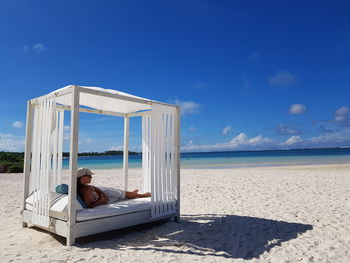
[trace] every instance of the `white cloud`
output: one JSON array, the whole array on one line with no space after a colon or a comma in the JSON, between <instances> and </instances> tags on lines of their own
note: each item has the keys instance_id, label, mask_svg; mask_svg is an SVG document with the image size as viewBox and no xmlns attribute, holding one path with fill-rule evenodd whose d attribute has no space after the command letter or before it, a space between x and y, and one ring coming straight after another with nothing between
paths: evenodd
<instances>
[{"instance_id":1,"label":"white cloud","mask_svg":"<svg viewBox=\"0 0 350 263\"><path fill-rule=\"evenodd\" d=\"M349 112L349 108L345 106L342 106L342 107L335 111L336 116L337 115L341 115L348 114Z\"/></svg>"},{"instance_id":2,"label":"white cloud","mask_svg":"<svg viewBox=\"0 0 350 263\"><path fill-rule=\"evenodd\" d=\"M23 137L19 137L15 136L12 134L6 134L0 133L0 151L16 151L16 152L20 151L24 151L24 141Z\"/></svg>"},{"instance_id":3,"label":"white cloud","mask_svg":"<svg viewBox=\"0 0 350 263\"><path fill-rule=\"evenodd\" d=\"M42 43L38 43L31 46L26 46L28 45L23 46L22 50L23 50L24 53L27 53L32 52L38 54L42 53L48 50L47 49Z\"/></svg>"},{"instance_id":4,"label":"white cloud","mask_svg":"<svg viewBox=\"0 0 350 263\"><path fill-rule=\"evenodd\" d=\"M88 143L92 143L94 141L90 138L87 138L86 141Z\"/></svg>"},{"instance_id":5,"label":"white cloud","mask_svg":"<svg viewBox=\"0 0 350 263\"><path fill-rule=\"evenodd\" d=\"M269 146L275 144L274 140L268 138L261 135L251 138L249 138L245 133L241 133L231 140L232 141L221 143L217 143L210 145L194 145L192 141L189 141L186 146L181 147L181 151L206 151L227 150L246 150L259 148L269 148Z\"/></svg>"},{"instance_id":6,"label":"white cloud","mask_svg":"<svg viewBox=\"0 0 350 263\"><path fill-rule=\"evenodd\" d=\"M340 108L334 112L334 120L332 121L337 122L343 122L349 119L348 118L348 117L350 110L348 107L344 106Z\"/></svg>"},{"instance_id":7,"label":"white cloud","mask_svg":"<svg viewBox=\"0 0 350 263\"><path fill-rule=\"evenodd\" d=\"M283 143L280 145L285 145L287 146L294 145L294 144L302 142L302 140L300 136L292 136Z\"/></svg>"},{"instance_id":8,"label":"white cloud","mask_svg":"<svg viewBox=\"0 0 350 263\"><path fill-rule=\"evenodd\" d=\"M230 126L226 126L222 131L222 134L226 135L227 134L231 132L231 127Z\"/></svg>"},{"instance_id":9,"label":"white cloud","mask_svg":"<svg viewBox=\"0 0 350 263\"><path fill-rule=\"evenodd\" d=\"M142 149L141 145L130 145L129 147L129 151L140 152L142 151ZM119 146L113 146L107 149L109 150L106 151L123 151L124 149L123 145Z\"/></svg>"},{"instance_id":10,"label":"white cloud","mask_svg":"<svg viewBox=\"0 0 350 263\"><path fill-rule=\"evenodd\" d=\"M283 141L277 141L261 135L251 138L242 132L231 140L227 142L223 142L211 144L201 145L196 144L191 140L181 147L181 151L186 152L214 151L241 150L262 150L277 149L300 148L310 148L333 147L350 147L350 126L344 129L326 133L321 135L305 139L301 138L301 136L294 135Z\"/></svg>"},{"instance_id":11,"label":"white cloud","mask_svg":"<svg viewBox=\"0 0 350 263\"><path fill-rule=\"evenodd\" d=\"M66 124L63 128L64 133L63 134L63 139L66 140L70 140L70 134L69 129L70 131L70 126L66 126Z\"/></svg>"},{"instance_id":12,"label":"white cloud","mask_svg":"<svg viewBox=\"0 0 350 263\"><path fill-rule=\"evenodd\" d=\"M301 131L299 129L293 128L283 124L279 124L275 129L278 134L283 135L292 135L301 134Z\"/></svg>"},{"instance_id":13,"label":"white cloud","mask_svg":"<svg viewBox=\"0 0 350 263\"><path fill-rule=\"evenodd\" d=\"M278 71L280 72L275 72L274 75L269 78L269 83L273 85L284 86L294 84L296 81L296 76L293 74L287 71Z\"/></svg>"},{"instance_id":14,"label":"white cloud","mask_svg":"<svg viewBox=\"0 0 350 263\"><path fill-rule=\"evenodd\" d=\"M319 127L321 133L327 133L336 132L336 130L334 130L326 126L322 125Z\"/></svg>"},{"instance_id":15,"label":"white cloud","mask_svg":"<svg viewBox=\"0 0 350 263\"><path fill-rule=\"evenodd\" d=\"M21 122L20 121L16 121L12 123L12 126L16 128L21 128L23 126Z\"/></svg>"},{"instance_id":16,"label":"white cloud","mask_svg":"<svg viewBox=\"0 0 350 263\"><path fill-rule=\"evenodd\" d=\"M290 106L289 110L289 114L296 115L304 113L306 110L306 106L302 104L294 104Z\"/></svg>"},{"instance_id":17,"label":"white cloud","mask_svg":"<svg viewBox=\"0 0 350 263\"><path fill-rule=\"evenodd\" d=\"M272 140L272 139L265 137L264 138L261 134L255 137L251 138L250 138L244 133L240 133L240 134L232 139L229 143L230 146L234 148L237 148L243 146L256 146L265 144L269 144L275 141Z\"/></svg>"},{"instance_id":18,"label":"white cloud","mask_svg":"<svg viewBox=\"0 0 350 263\"><path fill-rule=\"evenodd\" d=\"M260 133L260 135L250 139L245 143L243 143L249 146L255 146L263 144L269 144L273 142L273 140L266 137L263 137Z\"/></svg>"},{"instance_id":19,"label":"white cloud","mask_svg":"<svg viewBox=\"0 0 350 263\"><path fill-rule=\"evenodd\" d=\"M197 103L192 101L185 101L175 100L174 103L180 106L181 112L182 115L189 114L197 113L199 110L199 106L201 106Z\"/></svg>"},{"instance_id":20,"label":"white cloud","mask_svg":"<svg viewBox=\"0 0 350 263\"><path fill-rule=\"evenodd\" d=\"M43 44L39 43L34 45L33 45L32 49L35 53L39 54L46 51L47 49Z\"/></svg>"},{"instance_id":21,"label":"white cloud","mask_svg":"<svg viewBox=\"0 0 350 263\"><path fill-rule=\"evenodd\" d=\"M189 140L186 144L186 146L190 146L194 145L193 140Z\"/></svg>"},{"instance_id":22,"label":"white cloud","mask_svg":"<svg viewBox=\"0 0 350 263\"><path fill-rule=\"evenodd\" d=\"M6 138L10 138L13 137L13 134L6 134L0 133L0 139Z\"/></svg>"},{"instance_id":23,"label":"white cloud","mask_svg":"<svg viewBox=\"0 0 350 263\"><path fill-rule=\"evenodd\" d=\"M326 133L319 136L312 137L308 139L308 142L315 146L322 147L328 147L345 146L342 144L346 144L350 143L350 128L345 128L347 129L340 130L333 132Z\"/></svg>"},{"instance_id":24,"label":"white cloud","mask_svg":"<svg viewBox=\"0 0 350 263\"><path fill-rule=\"evenodd\" d=\"M189 129L190 132L195 132L196 130L197 129L193 126L190 126Z\"/></svg>"},{"instance_id":25,"label":"white cloud","mask_svg":"<svg viewBox=\"0 0 350 263\"><path fill-rule=\"evenodd\" d=\"M12 141L0 141L0 151L9 151L11 152L18 151L17 148Z\"/></svg>"},{"instance_id":26,"label":"white cloud","mask_svg":"<svg viewBox=\"0 0 350 263\"><path fill-rule=\"evenodd\" d=\"M336 117L335 115L334 121L337 122L342 122L346 120L346 116L342 115L337 115Z\"/></svg>"},{"instance_id":27,"label":"white cloud","mask_svg":"<svg viewBox=\"0 0 350 263\"><path fill-rule=\"evenodd\" d=\"M123 151L124 147L122 146L113 146L109 148L108 151Z\"/></svg>"}]
</instances>

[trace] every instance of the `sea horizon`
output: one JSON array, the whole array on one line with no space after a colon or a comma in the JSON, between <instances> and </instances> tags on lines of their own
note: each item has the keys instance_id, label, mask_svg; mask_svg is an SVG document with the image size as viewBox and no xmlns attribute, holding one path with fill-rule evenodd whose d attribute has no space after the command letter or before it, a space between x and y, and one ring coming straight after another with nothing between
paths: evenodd
<instances>
[{"instance_id":1,"label":"sea horizon","mask_svg":"<svg viewBox=\"0 0 350 263\"><path fill-rule=\"evenodd\" d=\"M270 150L240 151L190 152L181 153L180 163L182 168L197 169L210 169L256 167L295 165L325 164L346 163L350 162L350 147L337 148L300 149L280 150ZM91 169L118 169L123 167L123 155L101 155L93 156L78 156L78 167L88 167ZM129 155L129 168L140 168L142 165L142 154ZM68 169L69 165L69 158L63 159L63 169Z\"/></svg>"}]
</instances>

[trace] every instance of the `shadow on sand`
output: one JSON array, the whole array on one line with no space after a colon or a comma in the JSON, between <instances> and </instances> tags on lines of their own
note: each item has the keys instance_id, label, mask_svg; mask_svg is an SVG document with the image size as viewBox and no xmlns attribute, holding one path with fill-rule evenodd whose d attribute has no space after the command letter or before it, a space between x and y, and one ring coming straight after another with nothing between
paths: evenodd
<instances>
[{"instance_id":1,"label":"shadow on sand","mask_svg":"<svg viewBox=\"0 0 350 263\"><path fill-rule=\"evenodd\" d=\"M77 239L77 247L87 247L105 249L118 249L139 250L147 250L158 251L166 253L205 255L211 255L220 257L249 259L256 258L276 246L280 246L282 242L297 238L301 234L312 229L312 225L271 220L260 218L230 215L210 214L203 215L182 215L180 224L170 221L146 224L121 230L113 231Z\"/></svg>"}]
</instances>

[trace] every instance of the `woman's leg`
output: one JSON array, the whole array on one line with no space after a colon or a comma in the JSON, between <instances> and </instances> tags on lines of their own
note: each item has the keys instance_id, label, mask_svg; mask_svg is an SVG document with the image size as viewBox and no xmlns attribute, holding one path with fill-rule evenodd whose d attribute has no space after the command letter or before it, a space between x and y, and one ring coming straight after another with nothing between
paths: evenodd
<instances>
[{"instance_id":1,"label":"woman's leg","mask_svg":"<svg viewBox=\"0 0 350 263\"><path fill-rule=\"evenodd\" d=\"M140 194L135 190L131 192L127 191L126 190L125 197L126 199L130 199L146 197L150 197L151 195L152 194L148 192L143 194Z\"/></svg>"}]
</instances>

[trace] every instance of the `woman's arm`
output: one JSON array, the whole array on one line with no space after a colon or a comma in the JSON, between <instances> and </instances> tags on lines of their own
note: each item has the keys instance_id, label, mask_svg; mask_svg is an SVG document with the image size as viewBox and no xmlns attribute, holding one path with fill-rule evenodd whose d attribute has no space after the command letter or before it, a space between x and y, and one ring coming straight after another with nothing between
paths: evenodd
<instances>
[{"instance_id":1,"label":"woman's arm","mask_svg":"<svg viewBox=\"0 0 350 263\"><path fill-rule=\"evenodd\" d=\"M87 185L89 186L85 186L80 190L80 194L83 200L87 206L89 208L93 208L99 205L102 205L108 203L108 198L106 198L105 194L99 189L93 186ZM95 194L96 192L98 196L96 200L96 194Z\"/></svg>"},{"instance_id":2,"label":"woman's arm","mask_svg":"<svg viewBox=\"0 0 350 263\"><path fill-rule=\"evenodd\" d=\"M107 200L108 203L109 199L105 193L100 189L96 187L94 187L96 192L97 192L101 195L100 196Z\"/></svg>"},{"instance_id":3,"label":"woman's arm","mask_svg":"<svg viewBox=\"0 0 350 263\"><path fill-rule=\"evenodd\" d=\"M89 204L91 205L87 206L90 208L93 208L97 206L107 204L108 202L109 201L102 196L100 199L95 202Z\"/></svg>"}]
</instances>

